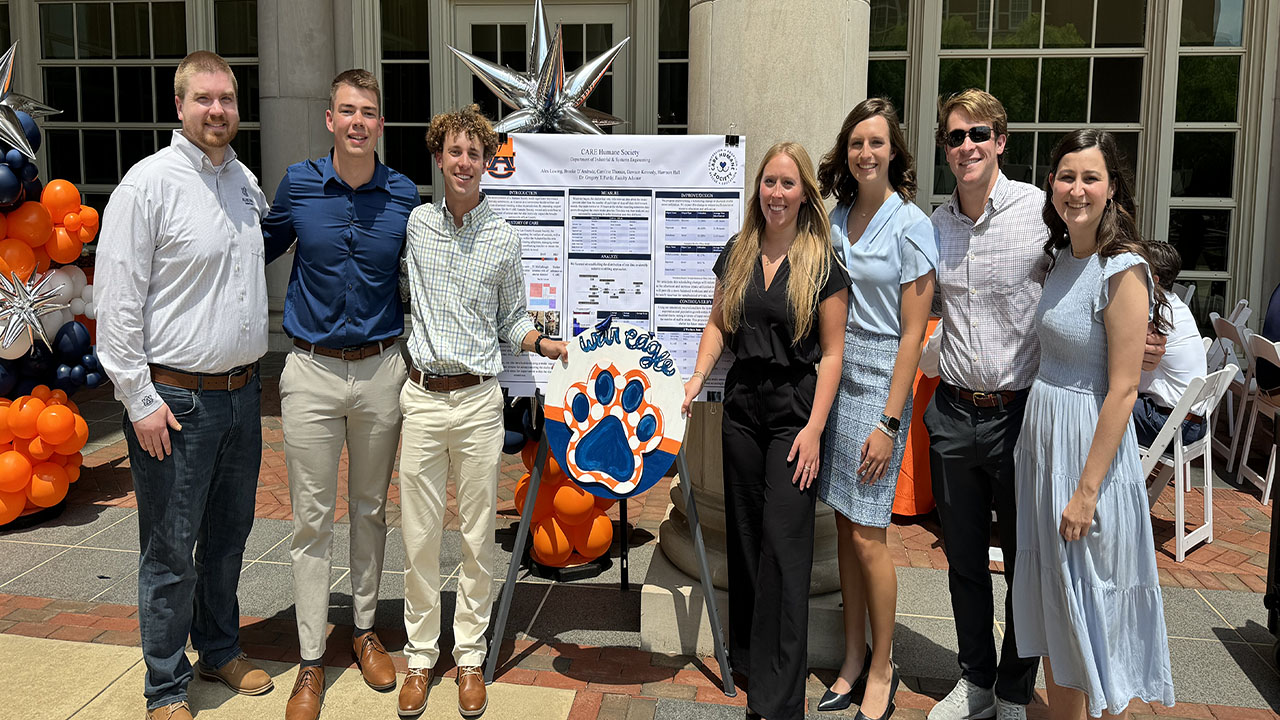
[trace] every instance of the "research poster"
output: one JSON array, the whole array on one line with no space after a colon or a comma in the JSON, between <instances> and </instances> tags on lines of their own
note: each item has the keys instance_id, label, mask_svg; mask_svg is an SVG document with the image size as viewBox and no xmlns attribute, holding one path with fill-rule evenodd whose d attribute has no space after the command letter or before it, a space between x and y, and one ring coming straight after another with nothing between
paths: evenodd
<instances>
[{"instance_id":1,"label":"research poster","mask_svg":"<svg viewBox=\"0 0 1280 720\"><path fill-rule=\"evenodd\" d=\"M570 354L576 349L572 339L607 316L656 334L685 379L692 374L701 332L709 315L714 289L713 266L727 239L741 227L745 178L743 138L719 136L679 136L511 134L491 162L481 184L492 210L520 233L528 308L538 329L550 337L570 341ZM513 354L504 342L502 385L514 395L531 395L535 388L545 388L552 362L529 353ZM722 358L703 390L721 393L729 358Z\"/></svg>"}]
</instances>

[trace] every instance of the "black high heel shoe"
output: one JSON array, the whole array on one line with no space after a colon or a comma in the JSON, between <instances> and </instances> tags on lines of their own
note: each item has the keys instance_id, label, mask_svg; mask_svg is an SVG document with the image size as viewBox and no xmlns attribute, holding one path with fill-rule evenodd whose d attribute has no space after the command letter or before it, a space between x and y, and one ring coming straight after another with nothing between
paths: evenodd
<instances>
[{"instance_id":1,"label":"black high heel shoe","mask_svg":"<svg viewBox=\"0 0 1280 720\"><path fill-rule=\"evenodd\" d=\"M867 646L862 669L859 675L852 683L849 692L838 694L828 689L824 694L817 706L817 711L837 711L845 709L854 703L860 704L865 690L865 686L871 662L872 652L871 646Z\"/></svg>"},{"instance_id":2,"label":"black high heel shoe","mask_svg":"<svg viewBox=\"0 0 1280 720\"><path fill-rule=\"evenodd\" d=\"M895 664L891 662L892 674L888 697L888 701L885 712L878 718L871 718L867 716L859 709L854 720L889 720L896 708L894 701L900 678Z\"/></svg>"}]
</instances>

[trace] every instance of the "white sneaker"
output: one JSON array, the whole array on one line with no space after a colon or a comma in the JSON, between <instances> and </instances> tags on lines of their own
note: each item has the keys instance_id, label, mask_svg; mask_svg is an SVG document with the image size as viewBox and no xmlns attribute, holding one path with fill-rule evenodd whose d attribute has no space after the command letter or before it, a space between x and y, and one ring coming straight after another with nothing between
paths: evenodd
<instances>
[{"instance_id":1,"label":"white sneaker","mask_svg":"<svg viewBox=\"0 0 1280 720\"><path fill-rule=\"evenodd\" d=\"M975 720L992 718L996 715L997 703L993 690L981 688L962 677L953 690L933 707L928 714L928 720ZM1022 711L1021 719L1025 720L1025 709L1020 706L1015 706ZM1003 715L1000 720L1006 720Z\"/></svg>"},{"instance_id":2,"label":"white sneaker","mask_svg":"<svg viewBox=\"0 0 1280 720\"><path fill-rule=\"evenodd\" d=\"M1027 718L1025 705L1009 702L997 697L996 700L996 720L1026 720Z\"/></svg>"}]
</instances>

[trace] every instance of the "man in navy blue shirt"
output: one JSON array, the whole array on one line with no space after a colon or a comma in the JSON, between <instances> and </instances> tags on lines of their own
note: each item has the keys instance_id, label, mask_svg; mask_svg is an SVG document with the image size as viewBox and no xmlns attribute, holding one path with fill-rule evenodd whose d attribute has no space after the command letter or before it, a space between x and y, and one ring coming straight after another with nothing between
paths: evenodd
<instances>
[{"instance_id":1,"label":"man in navy blue shirt","mask_svg":"<svg viewBox=\"0 0 1280 720\"><path fill-rule=\"evenodd\" d=\"M302 662L286 711L286 720L313 720L319 715L325 686L322 666L327 630L334 514L340 490L339 463L344 443L348 452L347 510L350 520L350 570L355 628L352 648L367 685L389 691L396 683L394 667L373 630L385 546L387 493L401 427L399 394L408 373L396 343L404 328L398 285L399 259L405 242L407 218L421 199L412 181L378 161L375 150L384 127L376 78L366 70L347 70L334 79L325 123L335 138L331 155L291 165L283 178L263 228L268 263L282 254L297 241L285 303L283 329L294 341L280 380L283 433L294 521L291 549L297 623Z\"/></svg>"},{"instance_id":2,"label":"man in navy blue shirt","mask_svg":"<svg viewBox=\"0 0 1280 720\"><path fill-rule=\"evenodd\" d=\"M1276 286L1269 300L1261 329L1261 335L1272 342L1280 341L1280 286ZM1280 369L1267 360L1257 360L1257 381L1259 388L1267 392L1272 392L1280 388Z\"/></svg>"}]
</instances>

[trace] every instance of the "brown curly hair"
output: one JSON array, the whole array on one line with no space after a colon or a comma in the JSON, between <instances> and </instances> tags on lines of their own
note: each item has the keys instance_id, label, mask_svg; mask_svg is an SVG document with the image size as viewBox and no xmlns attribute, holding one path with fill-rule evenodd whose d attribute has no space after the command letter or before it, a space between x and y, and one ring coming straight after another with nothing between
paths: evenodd
<instances>
[{"instance_id":1,"label":"brown curly hair","mask_svg":"<svg viewBox=\"0 0 1280 720\"><path fill-rule=\"evenodd\" d=\"M499 148L499 138L488 118L484 116L477 104L472 104L457 111L437 114L433 117L425 136L428 152L434 155L443 151L447 138L456 133L464 133L484 146L484 157L486 162L494 156Z\"/></svg>"},{"instance_id":2,"label":"brown curly hair","mask_svg":"<svg viewBox=\"0 0 1280 720\"><path fill-rule=\"evenodd\" d=\"M898 119L896 108L888 98L875 97L866 99L853 108L846 117L831 150L822 158L817 175L822 196L828 197L834 194L839 204L852 205L857 196L858 184L849 169L848 150L849 139L854 128L863 121L878 115L884 118L888 127L890 145L894 155L889 165L888 172L891 188L908 202L914 200L917 188L914 159L909 150Z\"/></svg>"}]
</instances>

